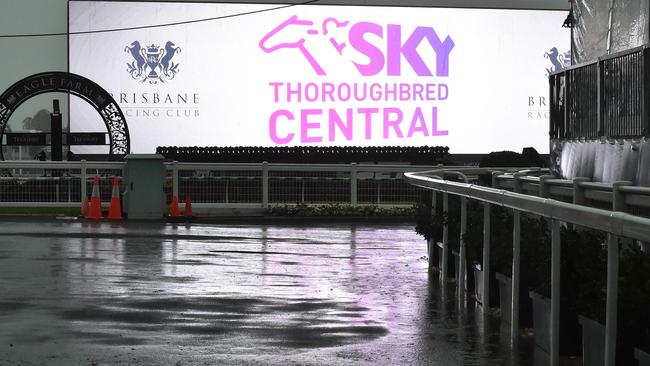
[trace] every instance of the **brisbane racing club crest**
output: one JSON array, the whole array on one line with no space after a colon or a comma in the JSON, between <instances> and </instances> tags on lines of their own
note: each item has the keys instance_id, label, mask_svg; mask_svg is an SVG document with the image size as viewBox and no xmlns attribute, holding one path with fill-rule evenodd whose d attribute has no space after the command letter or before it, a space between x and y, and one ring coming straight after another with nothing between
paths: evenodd
<instances>
[{"instance_id":1,"label":"brisbane racing club crest","mask_svg":"<svg viewBox=\"0 0 650 366\"><path fill-rule=\"evenodd\" d=\"M130 54L134 61L127 63L127 71L133 79L137 80L143 83L147 81L152 84L172 80L180 70L178 69L179 63L172 62L172 59L176 53L181 51L180 47L176 46L172 41L166 41L164 48L153 44L149 46L142 47L137 40L125 47L125 52Z\"/></svg>"},{"instance_id":2,"label":"brisbane racing club crest","mask_svg":"<svg viewBox=\"0 0 650 366\"><path fill-rule=\"evenodd\" d=\"M550 67L546 67L546 74L547 78L552 73L560 71L569 66L571 66L571 51L562 52L558 51L557 47L554 47L544 54L544 57L548 59L551 63Z\"/></svg>"}]
</instances>

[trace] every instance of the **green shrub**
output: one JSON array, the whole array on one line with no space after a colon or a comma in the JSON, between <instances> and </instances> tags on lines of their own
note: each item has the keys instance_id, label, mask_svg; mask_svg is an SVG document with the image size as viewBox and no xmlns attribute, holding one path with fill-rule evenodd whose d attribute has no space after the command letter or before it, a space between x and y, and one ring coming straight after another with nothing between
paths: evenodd
<instances>
[{"instance_id":1,"label":"green shrub","mask_svg":"<svg viewBox=\"0 0 650 366\"><path fill-rule=\"evenodd\" d=\"M618 364L633 364L633 348L637 347L648 353L650 349L650 253L641 251L637 246L622 251L620 260L619 273L618 330L619 340Z\"/></svg>"}]
</instances>

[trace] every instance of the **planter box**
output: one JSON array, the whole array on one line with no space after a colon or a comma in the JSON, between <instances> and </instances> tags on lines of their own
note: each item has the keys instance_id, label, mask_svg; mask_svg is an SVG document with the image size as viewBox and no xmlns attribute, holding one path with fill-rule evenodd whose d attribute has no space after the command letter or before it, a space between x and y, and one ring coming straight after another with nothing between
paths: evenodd
<instances>
[{"instance_id":1,"label":"planter box","mask_svg":"<svg viewBox=\"0 0 650 366\"><path fill-rule=\"evenodd\" d=\"M441 242L437 242L436 244L436 248L438 255L437 254L438 260L438 268L441 272L442 271L443 255L443 243Z\"/></svg>"},{"instance_id":2,"label":"planter box","mask_svg":"<svg viewBox=\"0 0 650 366\"><path fill-rule=\"evenodd\" d=\"M510 324L511 322L511 307L512 295L511 297L512 289L512 279L500 273L496 273L495 275L499 285L499 295L501 314L501 321Z\"/></svg>"},{"instance_id":3,"label":"planter box","mask_svg":"<svg viewBox=\"0 0 650 366\"><path fill-rule=\"evenodd\" d=\"M482 300L483 298L483 279L484 273L481 268L481 265L475 262L474 267L474 274L475 292L476 302L482 306L483 306Z\"/></svg>"},{"instance_id":4,"label":"planter box","mask_svg":"<svg viewBox=\"0 0 650 366\"><path fill-rule=\"evenodd\" d=\"M458 252L456 251L452 251L452 253L454 260L454 277L458 282L460 279L460 274L459 276L460 266L460 257Z\"/></svg>"},{"instance_id":5,"label":"planter box","mask_svg":"<svg viewBox=\"0 0 650 366\"><path fill-rule=\"evenodd\" d=\"M582 327L582 343L583 365L586 366L604 366L605 334L605 327L599 323L583 316L578 316L579 323Z\"/></svg>"},{"instance_id":6,"label":"planter box","mask_svg":"<svg viewBox=\"0 0 650 366\"><path fill-rule=\"evenodd\" d=\"M550 361L550 316L551 306L550 299L543 296L532 291L529 291L529 297L531 298L533 306L533 316L534 338L535 347L534 352L534 365L548 365Z\"/></svg>"},{"instance_id":7,"label":"planter box","mask_svg":"<svg viewBox=\"0 0 650 366\"><path fill-rule=\"evenodd\" d=\"M647 353L637 348L635 348L634 353L635 357L638 361L639 362L639 366L650 366L650 354Z\"/></svg>"}]
</instances>

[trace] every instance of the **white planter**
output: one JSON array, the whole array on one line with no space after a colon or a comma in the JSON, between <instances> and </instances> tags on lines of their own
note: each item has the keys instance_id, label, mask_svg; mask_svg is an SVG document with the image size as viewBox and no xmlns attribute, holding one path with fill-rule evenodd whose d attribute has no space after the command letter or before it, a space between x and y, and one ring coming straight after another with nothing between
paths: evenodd
<instances>
[{"instance_id":1,"label":"white planter","mask_svg":"<svg viewBox=\"0 0 650 366\"><path fill-rule=\"evenodd\" d=\"M460 278L459 271L460 273L460 256L458 252L456 251L452 251L452 254L454 258L454 274L455 274L454 278L458 281Z\"/></svg>"},{"instance_id":2,"label":"white planter","mask_svg":"<svg viewBox=\"0 0 650 366\"><path fill-rule=\"evenodd\" d=\"M534 344L535 342L534 357L534 365L548 365L550 360L550 308L551 306L550 299L543 296L530 290L529 295L532 301L533 307Z\"/></svg>"},{"instance_id":3,"label":"white planter","mask_svg":"<svg viewBox=\"0 0 650 366\"><path fill-rule=\"evenodd\" d=\"M578 316L578 320L582 327L582 343L583 365L586 366L604 366L605 334L605 327L601 324L588 318L582 316Z\"/></svg>"},{"instance_id":4,"label":"white planter","mask_svg":"<svg viewBox=\"0 0 650 366\"><path fill-rule=\"evenodd\" d=\"M475 291L475 295L477 303L483 306L482 299L483 301L483 279L484 273L481 269L481 268L480 264L476 263L474 266L474 275Z\"/></svg>"},{"instance_id":5,"label":"white planter","mask_svg":"<svg viewBox=\"0 0 650 366\"><path fill-rule=\"evenodd\" d=\"M511 324L511 316L512 286L512 282L511 278L499 273L495 274L497 280L499 284L499 293L501 316L501 321L506 323Z\"/></svg>"},{"instance_id":6,"label":"white planter","mask_svg":"<svg viewBox=\"0 0 650 366\"><path fill-rule=\"evenodd\" d=\"M638 361L639 362L639 366L650 366L650 354L647 353L637 348L635 348L634 353L635 357Z\"/></svg>"}]
</instances>

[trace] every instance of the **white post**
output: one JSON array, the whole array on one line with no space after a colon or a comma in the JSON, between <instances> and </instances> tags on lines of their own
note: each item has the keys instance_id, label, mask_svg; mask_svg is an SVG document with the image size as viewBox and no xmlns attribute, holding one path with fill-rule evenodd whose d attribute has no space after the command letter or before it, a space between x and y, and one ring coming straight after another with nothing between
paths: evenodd
<instances>
[{"instance_id":1,"label":"white post","mask_svg":"<svg viewBox=\"0 0 650 366\"><path fill-rule=\"evenodd\" d=\"M448 193L444 192L443 195L443 219L445 222L443 225L443 238L442 242L443 246L442 251L442 258L441 279L444 283L447 277L448 259L448 224L446 220L449 210Z\"/></svg>"},{"instance_id":2,"label":"white post","mask_svg":"<svg viewBox=\"0 0 650 366\"><path fill-rule=\"evenodd\" d=\"M490 218L490 213L491 207L489 203L484 203L484 217L483 240L483 259L482 263L483 277L483 287L482 302L484 315L488 313L489 308L490 290L490 242L491 232L490 227L491 223Z\"/></svg>"},{"instance_id":3,"label":"white post","mask_svg":"<svg viewBox=\"0 0 650 366\"><path fill-rule=\"evenodd\" d=\"M178 178L178 161L173 161L172 164L172 195L177 197L178 198L179 183Z\"/></svg>"},{"instance_id":4,"label":"white post","mask_svg":"<svg viewBox=\"0 0 650 366\"><path fill-rule=\"evenodd\" d=\"M434 239L433 237L429 239L428 244L428 267L431 268L434 266L433 260L435 248L436 248L435 237ZM432 207L431 214L435 216L437 209L437 192L435 191L431 191L432 195Z\"/></svg>"},{"instance_id":5,"label":"white post","mask_svg":"<svg viewBox=\"0 0 650 366\"><path fill-rule=\"evenodd\" d=\"M356 206L358 202L357 189L357 163L352 163L351 165L350 178L351 200L351 204L352 206Z\"/></svg>"},{"instance_id":6,"label":"white post","mask_svg":"<svg viewBox=\"0 0 650 366\"><path fill-rule=\"evenodd\" d=\"M542 175L541 177L540 175L539 188L539 196L543 198L549 198L550 196L548 180L553 179L554 177L550 175Z\"/></svg>"},{"instance_id":7,"label":"white post","mask_svg":"<svg viewBox=\"0 0 650 366\"><path fill-rule=\"evenodd\" d=\"M514 344L518 338L518 323L519 303L520 257L520 213L518 210L514 210L513 225L513 250L511 299L511 339Z\"/></svg>"},{"instance_id":8,"label":"white post","mask_svg":"<svg viewBox=\"0 0 650 366\"><path fill-rule=\"evenodd\" d=\"M618 285L619 252L618 245L618 238L614 235L610 233L608 236L608 253L607 276L606 320L605 333L605 366L614 366L616 363L616 345L617 323L617 307Z\"/></svg>"},{"instance_id":9,"label":"white post","mask_svg":"<svg viewBox=\"0 0 650 366\"><path fill-rule=\"evenodd\" d=\"M560 281L561 269L560 265L561 253L560 222L557 220L552 220L552 244L551 267L551 297L550 342L550 362L552 366L559 366L560 331L560 306L561 286Z\"/></svg>"},{"instance_id":10,"label":"white post","mask_svg":"<svg viewBox=\"0 0 650 366\"><path fill-rule=\"evenodd\" d=\"M616 346L617 324L618 279L619 258L618 237L610 233L608 236L608 251L607 274L606 320L605 331L605 365L612 366L616 364ZM625 201L625 194L620 189L621 186L631 185L633 182L625 181L613 182L613 211L624 212L627 208Z\"/></svg>"},{"instance_id":11,"label":"white post","mask_svg":"<svg viewBox=\"0 0 650 366\"><path fill-rule=\"evenodd\" d=\"M81 200L80 204L82 213L84 210L84 202L88 199L87 192L87 186L86 181L87 169L86 167L87 163L86 159L81 161L80 170L80 179L81 187L80 191L81 195Z\"/></svg>"},{"instance_id":12,"label":"white post","mask_svg":"<svg viewBox=\"0 0 650 366\"><path fill-rule=\"evenodd\" d=\"M518 339L519 290L520 276L520 242L521 238L520 231L521 231L520 224L521 222L520 217L521 213L517 210L514 210L513 221L513 252L512 275L512 285L511 294L512 298L511 307L511 339L514 345ZM521 190L521 183L519 178L525 174L519 173L514 173L514 191L518 194Z\"/></svg>"},{"instance_id":13,"label":"white post","mask_svg":"<svg viewBox=\"0 0 650 366\"><path fill-rule=\"evenodd\" d=\"M262 161L262 207L267 208L269 204L269 171L268 162L264 161L263 163Z\"/></svg>"},{"instance_id":14,"label":"white post","mask_svg":"<svg viewBox=\"0 0 650 366\"><path fill-rule=\"evenodd\" d=\"M461 196L460 201L461 210L460 233L460 239L459 262L459 277L457 285L458 286L459 298L461 305L464 301L464 294L466 290L467 286L466 282L467 278L466 273L466 245L465 241L467 226L467 198Z\"/></svg>"},{"instance_id":15,"label":"white post","mask_svg":"<svg viewBox=\"0 0 650 366\"><path fill-rule=\"evenodd\" d=\"M573 202L574 204L585 205L585 189L581 183L586 182L590 181L590 178L580 177L578 177L573 179Z\"/></svg>"}]
</instances>

